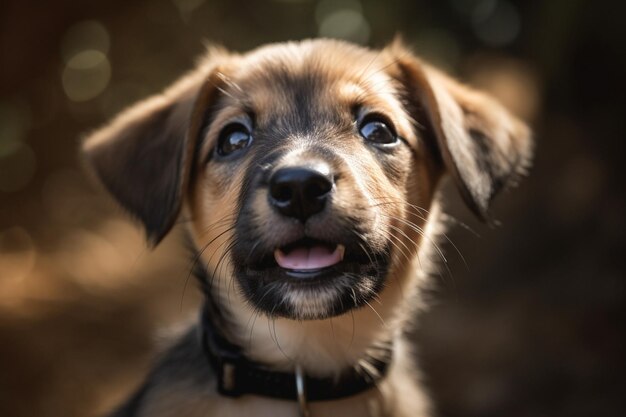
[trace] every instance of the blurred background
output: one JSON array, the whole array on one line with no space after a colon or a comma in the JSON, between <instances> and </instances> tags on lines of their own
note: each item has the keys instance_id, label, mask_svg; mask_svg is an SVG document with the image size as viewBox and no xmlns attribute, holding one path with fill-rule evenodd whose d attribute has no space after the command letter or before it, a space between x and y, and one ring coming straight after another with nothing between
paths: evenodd
<instances>
[{"instance_id":1,"label":"blurred background","mask_svg":"<svg viewBox=\"0 0 626 417\"><path fill-rule=\"evenodd\" d=\"M415 1L333 0L218 1L212 0L2 1L0 11L0 416L96 416L124 398L143 376L156 349L176 324L194 317L199 299L193 280L188 281L190 263L177 230L153 252L146 250L142 234L108 198L93 187L81 168L76 150L80 137L138 99L159 91L192 65L209 40L242 52L263 43L320 36L343 38L379 48L399 33L423 56L463 80L492 93L535 128L537 152L531 176L496 202L495 213L503 226L492 229L474 220L449 184L443 190L451 228L449 235L467 263L446 243L448 265L437 279L433 305L420 319L414 334L426 384L432 393L439 417L544 416L626 416L624 306L624 242L625 204L623 183L626 95L625 34L621 2L474 0Z\"/></svg>"}]
</instances>

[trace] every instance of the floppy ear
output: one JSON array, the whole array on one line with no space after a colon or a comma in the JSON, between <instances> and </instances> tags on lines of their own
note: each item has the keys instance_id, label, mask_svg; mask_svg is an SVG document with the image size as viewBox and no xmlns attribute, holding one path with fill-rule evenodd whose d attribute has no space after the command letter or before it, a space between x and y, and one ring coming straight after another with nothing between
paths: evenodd
<instances>
[{"instance_id":1,"label":"floppy ear","mask_svg":"<svg viewBox=\"0 0 626 417\"><path fill-rule=\"evenodd\" d=\"M520 176L526 173L532 157L532 140L529 128L488 95L481 93L459 83L437 70L421 62L411 54L405 51L398 51L397 45L392 47L401 72L402 81L408 91L410 101L414 102L417 111L416 120L423 125L434 139L434 144L445 167L452 177L467 205L483 220L489 220L488 208L493 197L502 189L515 184Z\"/></svg>"},{"instance_id":2,"label":"floppy ear","mask_svg":"<svg viewBox=\"0 0 626 417\"><path fill-rule=\"evenodd\" d=\"M199 68L163 92L138 103L120 114L109 124L87 137L82 147L85 158L103 185L128 212L143 223L149 243L156 245L168 233L177 217L189 179L195 147L196 134L191 133L192 113L198 95L204 96L197 99L205 99L209 92L201 88L210 70Z\"/></svg>"}]
</instances>

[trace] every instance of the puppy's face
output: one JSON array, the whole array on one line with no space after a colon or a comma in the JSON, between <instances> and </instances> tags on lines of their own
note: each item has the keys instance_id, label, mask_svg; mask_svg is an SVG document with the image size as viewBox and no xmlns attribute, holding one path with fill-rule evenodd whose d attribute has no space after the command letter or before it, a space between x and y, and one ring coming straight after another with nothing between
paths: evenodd
<instances>
[{"instance_id":1,"label":"puppy's face","mask_svg":"<svg viewBox=\"0 0 626 417\"><path fill-rule=\"evenodd\" d=\"M431 182L427 172L419 166L423 149L402 99L401 85L377 64L367 67L377 55L352 47L328 51L323 43L299 48L270 47L239 59L220 69L222 84L218 99L199 104L205 117L200 130L198 166L191 206L198 242L208 242L229 225L233 226L221 250L213 243L214 261L226 252L238 286L252 306L269 314L298 319L326 318L360 306L380 292L398 256L413 257L415 243L406 241L421 224L420 213L408 209L409 195L422 207L431 199L426 186L421 190L414 185Z\"/></svg>"},{"instance_id":2,"label":"puppy's face","mask_svg":"<svg viewBox=\"0 0 626 417\"><path fill-rule=\"evenodd\" d=\"M337 41L321 40L268 46L244 55L217 54L161 95L149 99L122 114L111 125L95 133L86 143L86 154L105 186L128 210L142 221L152 242L158 242L169 230L182 206L189 212L191 234L207 272L208 291L217 298L233 298L267 314L295 319L321 319L360 307L381 292L391 279L401 280L416 253L436 183L443 173L449 172L469 206L483 218L493 195L523 171L531 153L527 129L487 96L471 91L423 64L398 45L377 52Z\"/></svg>"}]
</instances>

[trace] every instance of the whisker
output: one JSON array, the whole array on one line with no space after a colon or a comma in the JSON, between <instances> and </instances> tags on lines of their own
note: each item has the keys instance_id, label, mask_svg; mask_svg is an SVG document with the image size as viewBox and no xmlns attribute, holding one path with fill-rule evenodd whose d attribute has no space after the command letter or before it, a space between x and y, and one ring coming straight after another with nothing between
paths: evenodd
<instances>
[{"instance_id":1,"label":"whisker","mask_svg":"<svg viewBox=\"0 0 626 417\"><path fill-rule=\"evenodd\" d=\"M393 219L405 225L417 233L429 243L430 243L435 250L437 254L443 262L447 274L451 279L454 284L454 276L448 264L448 261L439 245L425 232L425 230L416 223L407 219L384 213L380 213L384 217ZM410 209L410 213L425 221L428 220L415 211L423 212L429 214L431 213L428 210L402 200L394 199L376 199L376 201L380 201L375 206L392 205L398 205L402 207ZM442 232L440 235L444 236L445 239L448 240L466 266L467 264L464 257L458 248L446 234ZM443 279L444 279L444 275L438 274ZM418 261L421 265L418 252Z\"/></svg>"},{"instance_id":2,"label":"whisker","mask_svg":"<svg viewBox=\"0 0 626 417\"><path fill-rule=\"evenodd\" d=\"M231 256L225 256L227 255L231 255L232 250L236 244L237 245L239 241L235 238L224 251L223 257L225 257L225 262L220 261L222 264L218 272L219 276L222 276L222 268L225 264L229 264L232 266L231 262L232 258ZM234 288L235 284L235 280L233 274L229 274L230 281L227 285L227 299L230 307L231 306L230 291L231 287Z\"/></svg>"},{"instance_id":3,"label":"whisker","mask_svg":"<svg viewBox=\"0 0 626 417\"><path fill-rule=\"evenodd\" d=\"M385 328L389 329L389 328L386 323L382 317L377 311L368 301L364 299L365 304L372 310L379 319Z\"/></svg>"},{"instance_id":4,"label":"whisker","mask_svg":"<svg viewBox=\"0 0 626 417\"><path fill-rule=\"evenodd\" d=\"M468 271L470 269L467 263L465 258L457 246L448 235L444 232L437 232L442 236L448 241L455 251L459 256ZM399 204L408 206L428 213L428 210L412 204L402 201L384 201L376 205L378 206L388 204ZM422 229L413 222L405 219L397 218L397 220L404 222L409 222L413 226L412 228L418 227L420 230L418 233L425 237L426 235L423 229ZM446 263L447 261L443 255L443 253L438 246L434 245L442 258ZM427 219L415 213L412 213L422 220L427 221ZM431 243L435 244L434 243L431 239Z\"/></svg>"},{"instance_id":5,"label":"whisker","mask_svg":"<svg viewBox=\"0 0 626 417\"><path fill-rule=\"evenodd\" d=\"M272 320L272 325L274 333L276 344L276 345L281 353L282 353L284 357L291 361L293 361L293 359L284 351L279 342L278 335L277 335L275 323L276 321L273 315L273 314L276 307L275 305L271 312Z\"/></svg>"},{"instance_id":6,"label":"whisker","mask_svg":"<svg viewBox=\"0 0 626 417\"><path fill-rule=\"evenodd\" d=\"M405 205L413 208L429 216L430 211L423 207L412 204L406 201L396 199L390 200L389 199L386 201L384 201L380 204L372 205L375 206L387 204L396 204ZM480 238L482 236L465 223L447 213L442 213L441 216L447 220L451 220L472 234L476 237ZM373 198L378 201L383 200L384 199L378 198ZM419 218L425 221L428 220L423 217Z\"/></svg>"},{"instance_id":7,"label":"whisker","mask_svg":"<svg viewBox=\"0 0 626 417\"><path fill-rule=\"evenodd\" d=\"M180 306L179 307L181 312L187 287L191 276L197 264L201 257L211 244L217 239L234 228L234 226L228 228L219 234L204 245L200 251L194 256L183 286L183 290L181 296ZM212 224L207 227L207 232L222 225L225 219L224 218Z\"/></svg>"},{"instance_id":8,"label":"whisker","mask_svg":"<svg viewBox=\"0 0 626 417\"><path fill-rule=\"evenodd\" d=\"M399 248L394 242L390 240L390 243L394 244L394 245L401 253L410 264L411 261L411 257L403 250L405 249L410 253L412 252L411 251L409 247L405 244L403 240L391 233L389 233L388 236L389 238L393 238L397 240L404 248L404 249ZM411 240L407 238L409 237L399 228L391 224L388 224L387 226L401 233L411 242ZM416 242L412 242L415 246L416 248L417 246Z\"/></svg>"},{"instance_id":9,"label":"whisker","mask_svg":"<svg viewBox=\"0 0 626 417\"><path fill-rule=\"evenodd\" d=\"M350 349L353 345L355 337L355 325L354 310L352 309L350 309L351 319L351 337L349 345L349 347Z\"/></svg>"},{"instance_id":10,"label":"whisker","mask_svg":"<svg viewBox=\"0 0 626 417\"><path fill-rule=\"evenodd\" d=\"M410 228L418 233L423 238L427 240L435 249L439 256L443 261L444 266L448 274L454 282L454 278L451 270L448 264L447 258L444 256L443 252L434 240L427 236L423 229L411 222L405 219L394 217L396 216L384 215L384 216L393 218L405 224Z\"/></svg>"},{"instance_id":11,"label":"whisker","mask_svg":"<svg viewBox=\"0 0 626 417\"><path fill-rule=\"evenodd\" d=\"M353 303L354 303L354 307L358 307L358 303L355 290L352 288L351 288Z\"/></svg>"},{"instance_id":12,"label":"whisker","mask_svg":"<svg viewBox=\"0 0 626 417\"><path fill-rule=\"evenodd\" d=\"M210 279L210 283L209 290L212 290L216 275L218 280L218 287L219 285L219 280L222 278L216 273L218 273L217 269L219 266L223 258L227 253L225 250L220 256L211 274ZM212 260L215 255L224 245L229 245L231 240L226 240L220 244L213 252L210 257L207 263L207 267L210 265Z\"/></svg>"},{"instance_id":13,"label":"whisker","mask_svg":"<svg viewBox=\"0 0 626 417\"><path fill-rule=\"evenodd\" d=\"M253 253L259 245L261 242L261 240L257 240L253 245L248 254L246 258L245 263L247 264L249 260Z\"/></svg>"},{"instance_id":14,"label":"whisker","mask_svg":"<svg viewBox=\"0 0 626 417\"><path fill-rule=\"evenodd\" d=\"M256 322L257 319L261 313L260 310L256 309L255 308L251 316L251 317L254 316L251 327L250 328L248 340L248 348L251 348L252 344L252 338L254 326Z\"/></svg>"}]
</instances>

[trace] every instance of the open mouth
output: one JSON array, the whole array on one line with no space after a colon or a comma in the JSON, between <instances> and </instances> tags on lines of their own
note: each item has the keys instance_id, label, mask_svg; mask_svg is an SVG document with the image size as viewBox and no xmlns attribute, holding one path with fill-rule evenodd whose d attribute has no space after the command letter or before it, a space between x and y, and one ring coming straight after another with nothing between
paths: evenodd
<instances>
[{"instance_id":1,"label":"open mouth","mask_svg":"<svg viewBox=\"0 0 626 417\"><path fill-rule=\"evenodd\" d=\"M274 259L280 268L297 272L313 272L334 266L343 260L345 253L345 246L341 244L332 244L310 239L302 239L281 248L277 248L274 252Z\"/></svg>"},{"instance_id":2,"label":"open mouth","mask_svg":"<svg viewBox=\"0 0 626 417\"><path fill-rule=\"evenodd\" d=\"M237 277L245 295L257 308L271 315L299 319L317 319L339 315L351 309L360 307L382 288L389 264L389 255L386 249L376 251L363 243L348 239L337 241L316 239L308 236L277 247L252 247L252 251L245 247L238 247L235 253L235 261Z\"/></svg>"},{"instance_id":3,"label":"open mouth","mask_svg":"<svg viewBox=\"0 0 626 417\"><path fill-rule=\"evenodd\" d=\"M246 263L247 269L251 274L265 273L265 280L270 281L283 278L295 282L303 283L311 280L302 280L302 278L330 278L345 273L357 273L362 272L364 268L372 268L372 258L358 245L347 243L330 242L309 237L304 237L267 252L260 251L255 255L248 257L249 262Z\"/></svg>"}]
</instances>

